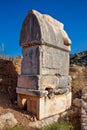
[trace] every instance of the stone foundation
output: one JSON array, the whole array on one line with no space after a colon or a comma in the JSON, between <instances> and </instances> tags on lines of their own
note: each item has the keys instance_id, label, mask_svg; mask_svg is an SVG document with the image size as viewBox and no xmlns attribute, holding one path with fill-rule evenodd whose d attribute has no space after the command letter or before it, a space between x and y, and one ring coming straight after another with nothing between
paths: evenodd
<instances>
[{"instance_id":1,"label":"stone foundation","mask_svg":"<svg viewBox=\"0 0 87 130\"><path fill-rule=\"evenodd\" d=\"M27 111L34 114L37 118L38 119L40 120L50 116L58 114L65 111L67 109L71 106L71 92L67 94L64 94L56 95L51 99L49 99L47 95L49 93L46 91L42 91L30 90L29 89L27 90L19 88L17 88L18 98L18 104L20 108L25 108L26 106Z\"/></svg>"}]
</instances>

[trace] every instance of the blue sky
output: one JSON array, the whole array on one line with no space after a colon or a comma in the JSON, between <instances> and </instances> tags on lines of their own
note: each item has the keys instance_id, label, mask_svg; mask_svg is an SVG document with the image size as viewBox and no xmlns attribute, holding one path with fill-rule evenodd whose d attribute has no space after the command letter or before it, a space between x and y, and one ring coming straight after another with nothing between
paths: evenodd
<instances>
[{"instance_id":1,"label":"blue sky","mask_svg":"<svg viewBox=\"0 0 87 130\"><path fill-rule=\"evenodd\" d=\"M65 0L0 0L0 46L3 42L5 46L5 54L8 55L12 56L21 55L21 48L19 45L20 33L23 21L25 18L29 10L34 9L41 12L41 13L48 14L60 21L64 24L64 27L67 32L69 36L72 41L72 49L71 53L82 52L80 51L87 50L87 0Z\"/></svg>"}]
</instances>

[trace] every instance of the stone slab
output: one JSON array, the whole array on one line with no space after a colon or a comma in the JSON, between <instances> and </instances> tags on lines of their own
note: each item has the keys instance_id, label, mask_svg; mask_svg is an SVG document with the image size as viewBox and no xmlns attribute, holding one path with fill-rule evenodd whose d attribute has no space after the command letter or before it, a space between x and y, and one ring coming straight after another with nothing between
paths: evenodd
<instances>
[{"instance_id":1,"label":"stone slab","mask_svg":"<svg viewBox=\"0 0 87 130\"><path fill-rule=\"evenodd\" d=\"M50 47L48 47L43 45L41 48L40 52L42 53L40 61L41 61L40 68L41 66L41 74L55 74L64 75L68 75L69 73L69 56L68 52L60 50L61 49L57 49Z\"/></svg>"},{"instance_id":2,"label":"stone slab","mask_svg":"<svg viewBox=\"0 0 87 130\"><path fill-rule=\"evenodd\" d=\"M21 32L20 44L21 46L25 46L29 44L29 45L35 44L33 45L38 44L40 44L41 45L45 43L46 44L64 49L68 51L70 51L71 40L69 38L63 27L64 25L60 22L54 19L50 16L48 15L44 15L38 12L38 11L33 10L31 11L30 11L24 21Z\"/></svg>"},{"instance_id":3,"label":"stone slab","mask_svg":"<svg viewBox=\"0 0 87 130\"><path fill-rule=\"evenodd\" d=\"M58 95L54 95L56 96L52 99L50 99L46 96L42 97L38 98L40 97L25 94L25 96L22 94L20 94L21 98L21 103L22 101L22 99L25 97L27 101L27 110L32 113L36 115L34 116L38 117L36 118L40 120L45 118L48 117L58 114L65 111L67 109L71 106L71 91L69 94L65 95L66 94ZM18 104L19 106L20 108L20 104Z\"/></svg>"},{"instance_id":4,"label":"stone slab","mask_svg":"<svg viewBox=\"0 0 87 130\"><path fill-rule=\"evenodd\" d=\"M34 128L40 130L42 130L46 127L56 122L57 124L60 120L61 119L65 117L66 117L68 111L66 111L60 114L57 114L50 117L44 118L46 119L39 120L32 122L29 123L29 126L33 129Z\"/></svg>"},{"instance_id":5,"label":"stone slab","mask_svg":"<svg viewBox=\"0 0 87 130\"><path fill-rule=\"evenodd\" d=\"M23 54L23 58L21 68L21 73L23 74L27 74L34 75L39 74L40 68L40 62L39 58L40 52L39 46L34 46L33 48L33 46L29 48L23 48L22 52Z\"/></svg>"},{"instance_id":6,"label":"stone slab","mask_svg":"<svg viewBox=\"0 0 87 130\"><path fill-rule=\"evenodd\" d=\"M16 89L16 93L21 94L23 94L29 96L33 96L42 97L47 96L48 92L49 91L43 90L44 91L30 89L18 87Z\"/></svg>"},{"instance_id":7,"label":"stone slab","mask_svg":"<svg viewBox=\"0 0 87 130\"><path fill-rule=\"evenodd\" d=\"M37 89L41 90L45 90L45 89L50 87L51 88L57 88L59 84L59 80L57 76L45 75L40 76L40 75L35 76L25 75L19 75L18 77L18 81L17 86L20 87L25 88L29 88L39 90Z\"/></svg>"},{"instance_id":8,"label":"stone slab","mask_svg":"<svg viewBox=\"0 0 87 130\"><path fill-rule=\"evenodd\" d=\"M59 86L57 87L62 88L67 87L71 87L71 76L60 76L59 79Z\"/></svg>"},{"instance_id":9,"label":"stone slab","mask_svg":"<svg viewBox=\"0 0 87 130\"><path fill-rule=\"evenodd\" d=\"M17 86L23 88L27 88L32 89L36 90L34 89L39 90L45 90L47 88L51 88L55 89L62 88L70 87L71 85L71 80L70 76L65 76L51 75L40 75L34 76L30 75L32 76L28 75L19 75L18 78L18 82Z\"/></svg>"},{"instance_id":10,"label":"stone slab","mask_svg":"<svg viewBox=\"0 0 87 130\"><path fill-rule=\"evenodd\" d=\"M66 95L65 94L63 95L57 95L51 100L47 98L48 99L44 98L46 97L40 98L40 102L39 115L38 119L42 119L46 117L49 117L53 115L58 114L65 111L67 109L71 106L71 93L70 93Z\"/></svg>"},{"instance_id":11,"label":"stone slab","mask_svg":"<svg viewBox=\"0 0 87 130\"><path fill-rule=\"evenodd\" d=\"M38 74L36 75L42 74L47 75L45 74L53 75L57 74L62 75L68 75L69 73L69 56L68 52L58 49L52 48L54 47L50 47L43 45L41 46L36 46L25 48L23 48L23 54L22 69L22 74L27 74L34 75Z\"/></svg>"},{"instance_id":12,"label":"stone slab","mask_svg":"<svg viewBox=\"0 0 87 130\"><path fill-rule=\"evenodd\" d=\"M31 128L35 128L36 129L41 130L45 127L50 125L55 122L58 122L58 120L60 117L60 115L56 114L58 115L56 115L46 118L45 119L33 122L30 122L29 125Z\"/></svg>"},{"instance_id":13,"label":"stone slab","mask_svg":"<svg viewBox=\"0 0 87 130\"><path fill-rule=\"evenodd\" d=\"M25 88L36 89L36 91L39 87L39 82L38 84L39 80L39 76L35 76L25 75L19 75L18 77L18 81L17 86L20 87Z\"/></svg>"}]
</instances>

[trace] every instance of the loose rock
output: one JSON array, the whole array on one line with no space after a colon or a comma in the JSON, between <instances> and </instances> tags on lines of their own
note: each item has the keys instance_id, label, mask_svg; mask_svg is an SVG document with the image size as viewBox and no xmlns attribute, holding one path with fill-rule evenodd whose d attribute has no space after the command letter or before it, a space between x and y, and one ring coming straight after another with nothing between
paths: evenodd
<instances>
[{"instance_id":1,"label":"loose rock","mask_svg":"<svg viewBox=\"0 0 87 130\"><path fill-rule=\"evenodd\" d=\"M17 124L18 123L16 119L13 114L8 112L9 113L4 114L0 116L0 130L6 129L10 128L8 129L15 127Z\"/></svg>"}]
</instances>

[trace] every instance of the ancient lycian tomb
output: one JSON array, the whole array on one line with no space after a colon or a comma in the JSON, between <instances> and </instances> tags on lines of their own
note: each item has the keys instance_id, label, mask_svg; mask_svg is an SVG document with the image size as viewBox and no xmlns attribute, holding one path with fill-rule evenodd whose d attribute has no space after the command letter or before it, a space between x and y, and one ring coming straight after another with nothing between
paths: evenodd
<instances>
[{"instance_id":1,"label":"ancient lycian tomb","mask_svg":"<svg viewBox=\"0 0 87 130\"><path fill-rule=\"evenodd\" d=\"M48 15L44 15L34 10L33 10L28 13L28 14L24 21L21 32L20 39L20 44L22 47L23 58L21 71L22 69L21 75L19 75L18 80L18 84L16 90L18 97L18 104L20 108L24 108L26 106L27 111L28 111L36 115L37 119L42 119L62 112L69 108L71 104L71 79L69 75L68 76L69 70L69 54L71 42L67 34L64 30L64 25L58 21L54 19Z\"/></svg>"}]
</instances>

